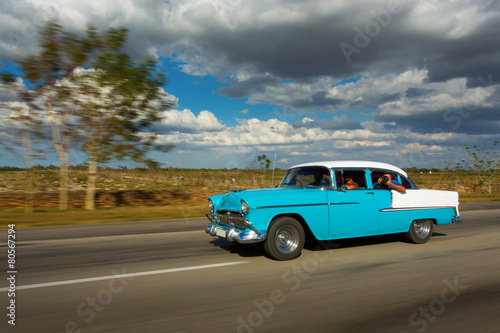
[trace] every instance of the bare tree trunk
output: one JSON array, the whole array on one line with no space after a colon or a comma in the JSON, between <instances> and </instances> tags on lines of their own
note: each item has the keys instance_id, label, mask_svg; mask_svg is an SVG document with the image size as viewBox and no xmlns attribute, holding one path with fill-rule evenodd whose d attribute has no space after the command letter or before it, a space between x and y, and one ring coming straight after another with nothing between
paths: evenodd
<instances>
[{"instance_id":1,"label":"bare tree trunk","mask_svg":"<svg viewBox=\"0 0 500 333\"><path fill-rule=\"evenodd\" d=\"M31 137L30 138L31 133L29 129L23 129L22 132L22 137L23 147L25 155L25 201L26 199L25 206L25 212L29 213L33 212L33 196L34 192L33 183L33 157Z\"/></svg>"},{"instance_id":2,"label":"bare tree trunk","mask_svg":"<svg viewBox=\"0 0 500 333\"><path fill-rule=\"evenodd\" d=\"M60 126L65 126L53 122L52 127L53 144L59 156L60 167L59 170L60 183L59 190L59 209L64 211L68 209L68 181L69 177L68 164L68 155L69 145L71 137L63 134L64 131L61 131Z\"/></svg>"},{"instance_id":3,"label":"bare tree trunk","mask_svg":"<svg viewBox=\"0 0 500 333\"><path fill-rule=\"evenodd\" d=\"M95 210L95 197L96 187L97 173L98 167L97 158L95 152L91 150L90 154L87 183L85 206L86 210Z\"/></svg>"},{"instance_id":4,"label":"bare tree trunk","mask_svg":"<svg viewBox=\"0 0 500 333\"><path fill-rule=\"evenodd\" d=\"M68 210L68 184L69 180L68 159L68 152L63 148L59 154L60 166L60 171L59 169L60 177L59 200L59 210Z\"/></svg>"}]
</instances>

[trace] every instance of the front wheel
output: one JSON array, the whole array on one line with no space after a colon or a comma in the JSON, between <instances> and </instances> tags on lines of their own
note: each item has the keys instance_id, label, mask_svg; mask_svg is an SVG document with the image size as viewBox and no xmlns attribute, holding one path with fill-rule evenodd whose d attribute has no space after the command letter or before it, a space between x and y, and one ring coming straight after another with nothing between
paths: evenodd
<instances>
[{"instance_id":1,"label":"front wheel","mask_svg":"<svg viewBox=\"0 0 500 333\"><path fill-rule=\"evenodd\" d=\"M285 216L275 220L272 224L267 235L267 238L264 244L264 248L267 254L274 259L279 260L290 260L299 256L305 243L305 234L302 226L296 219Z\"/></svg>"},{"instance_id":2,"label":"front wheel","mask_svg":"<svg viewBox=\"0 0 500 333\"><path fill-rule=\"evenodd\" d=\"M409 241L413 243L420 244L425 243L431 238L433 231L433 221L430 219L422 219L420 220L416 220L412 222L410 226L409 231L405 233L405 238Z\"/></svg>"}]
</instances>

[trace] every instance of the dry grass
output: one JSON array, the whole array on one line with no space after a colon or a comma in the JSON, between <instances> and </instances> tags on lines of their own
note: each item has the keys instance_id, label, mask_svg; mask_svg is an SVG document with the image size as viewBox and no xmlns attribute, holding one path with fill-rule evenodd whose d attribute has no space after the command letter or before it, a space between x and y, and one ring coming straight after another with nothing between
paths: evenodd
<instances>
[{"instance_id":1,"label":"dry grass","mask_svg":"<svg viewBox=\"0 0 500 333\"><path fill-rule=\"evenodd\" d=\"M208 211L208 207L206 203L201 204L172 205L152 207L148 206L126 207L102 208L92 211L80 210L82 209L61 212L54 209L37 210L32 213L25 213L22 209L10 210L3 210L0 216L0 228L5 228L9 224L15 223L17 227L50 226L61 225L84 224L111 222L154 220L159 220L181 218L201 217Z\"/></svg>"},{"instance_id":2,"label":"dry grass","mask_svg":"<svg viewBox=\"0 0 500 333\"><path fill-rule=\"evenodd\" d=\"M409 173L410 178L419 186L432 185L430 184L447 185L472 185L479 184L480 180L476 174L472 172L464 171L440 171L442 172L426 173ZM492 184L500 184L500 173L497 173L491 180Z\"/></svg>"},{"instance_id":3,"label":"dry grass","mask_svg":"<svg viewBox=\"0 0 500 333\"><path fill-rule=\"evenodd\" d=\"M125 170L117 169L104 169L99 172L97 186L99 190L115 191L120 190L169 190L182 188L186 189L205 188L211 190L227 190L235 187L250 188L270 187L278 185L287 170L276 170L273 175L273 170L244 170L238 169L224 170L202 169L180 169L172 168L155 170L138 168ZM58 170L34 170L32 174L35 191L46 191L57 190L59 185ZM22 191L24 188L26 171L0 171L0 191ZM85 189L87 177L86 170L72 169L70 173L70 189Z\"/></svg>"}]
</instances>

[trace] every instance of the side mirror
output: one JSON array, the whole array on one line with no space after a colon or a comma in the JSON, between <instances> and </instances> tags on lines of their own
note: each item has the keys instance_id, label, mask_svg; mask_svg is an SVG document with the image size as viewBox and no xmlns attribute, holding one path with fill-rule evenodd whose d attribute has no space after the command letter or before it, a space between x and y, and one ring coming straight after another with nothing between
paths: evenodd
<instances>
[{"instance_id":1,"label":"side mirror","mask_svg":"<svg viewBox=\"0 0 500 333\"><path fill-rule=\"evenodd\" d=\"M340 189L342 192L346 192L347 188L347 186L346 185L342 185Z\"/></svg>"}]
</instances>

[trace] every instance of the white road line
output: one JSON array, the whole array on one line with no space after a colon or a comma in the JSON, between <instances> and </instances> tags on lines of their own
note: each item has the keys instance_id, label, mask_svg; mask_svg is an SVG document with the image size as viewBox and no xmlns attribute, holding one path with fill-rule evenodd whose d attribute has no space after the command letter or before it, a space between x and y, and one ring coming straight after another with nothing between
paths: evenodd
<instances>
[{"instance_id":1,"label":"white road line","mask_svg":"<svg viewBox=\"0 0 500 333\"><path fill-rule=\"evenodd\" d=\"M186 271L213 268L247 263L243 261L241 262L232 262L215 264L195 266L176 268L141 272L121 274L106 276L95 277L62 281L58 281L52 282L35 284L20 286L16 286L15 290L30 289L48 287L72 284L91 282L111 279L115 279L141 276L170 273ZM8 291L10 289L8 288L0 288L0 292Z\"/></svg>"}]
</instances>

